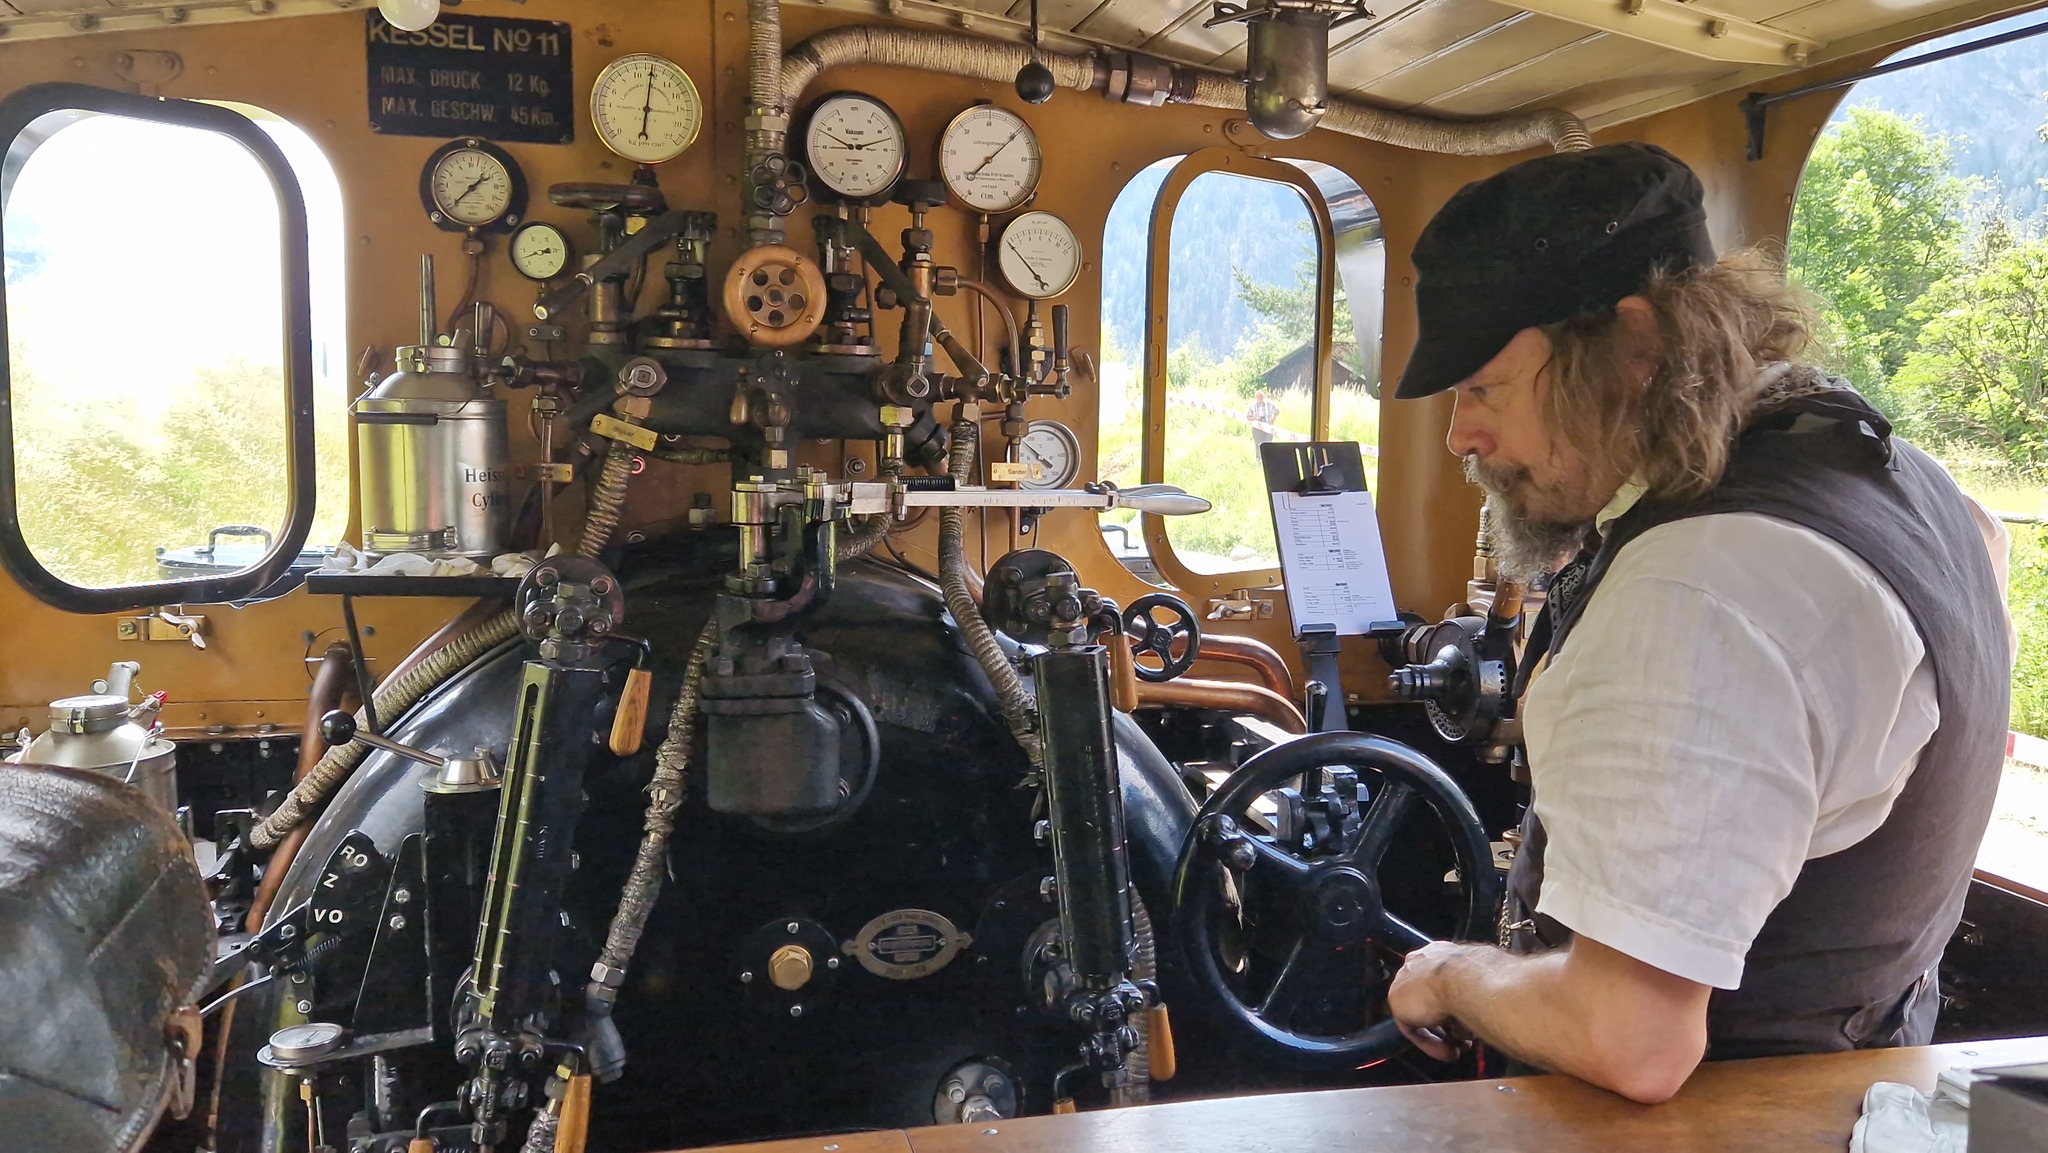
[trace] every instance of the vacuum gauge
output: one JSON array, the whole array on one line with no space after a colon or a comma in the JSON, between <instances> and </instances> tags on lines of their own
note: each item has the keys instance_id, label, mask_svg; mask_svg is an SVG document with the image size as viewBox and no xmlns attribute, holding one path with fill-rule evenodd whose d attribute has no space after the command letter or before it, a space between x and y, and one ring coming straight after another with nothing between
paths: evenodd
<instances>
[{"instance_id":1,"label":"vacuum gauge","mask_svg":"<svg viewBox=\"0 0 2048 1153\"><path fill-rule=\"evenodd\" d=\"M539 282L551 280L564 272L572 254L569 241L559 228L546 222L531 222L519 228L512 236L509 247L511 260L516 271L529 279Z\"/></svg>"},{"instance_id":2,"label":"vacuum gauge","mask_svg":"<svg viewBox=\"0 0 2048 1153\"><path fill-rule=\"evenodd\" d=\"M594 125L602 142L620 157L642 164L659 164L681 154L697 139L703 120L703 102L695 85L682 67L663 57L638 52L614 60L600 71L592 90L590 105Z\"/></svg>"},{"instance_id":3,"label":"vacuum gauge","mask_svg":"<svg viewBox=\"0 0 2048 1153\"><path fill-rule=\"evenodd\" d=\"M1019 445L1019 460L1033 469L1031 478L1019 482L1020 487L1030 489L1056 489L1069 487L1078 475L1081 458L1081 446L1075 433L1061 422L1039 419L1030 422Z\"/></svg>"},{"instance_id":4,"label":"vacuum gauge","mask_svg":"<svg viewBox=\"0 0 2048 1153\"><path fill-rule=\"evenodd\" d=\"M907 136L901 122L885 103L861 93L842 92L827 95L812 108L801 137L810 171L822 187L848 203L880 204L903 174L907 157Z\"/></svg>"},{"instance_id":5,"label":"vacuum gauge","mask_svg":"<svg viewBox=\"0 0 2048 1153\"><path fill-rule=\"evenodd\" d=\"M448 231L475 231L516 225L525 208L526 182L514 159L500 147L476 137L447 142L430 156L422 172L420 186L421 200L431 222Z\"/></svg>"},{"instance_id":6,"label":"vacuum gauge","mask_svg":"<svg viewBox=\"0 0 2048 1153\"><path fill-rule=\"evenodd\" d=\"M1033 197L1041 174L1042 156L1039 143L1029 125L1018 114L994 105L980 105L960 113L943 131L940 142L940 173L951 194L970 209L985 214L1007 213L1022 207Z\"/></svg>"},{"instance_id":7,"label":"vacuum gauge","mask_svg":"<svg viewBox=\"0 0 2048 1153\"><path fill-rule=\"evenodd\" d=\"M1082 263L1081 245L1073 229L1058 217L1043 211L1031 211L1018 216L1005 227L998 241L997 264L1005 282L1020 295L1034 299L1049 299L1067 291L1077 279Z\"/></svg>"}]
</instances>

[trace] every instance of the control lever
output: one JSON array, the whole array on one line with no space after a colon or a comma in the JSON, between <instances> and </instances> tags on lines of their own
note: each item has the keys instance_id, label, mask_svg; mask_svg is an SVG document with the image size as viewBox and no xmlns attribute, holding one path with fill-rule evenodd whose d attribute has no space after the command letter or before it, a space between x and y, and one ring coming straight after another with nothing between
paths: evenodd
<instances>
[{"instance_id":1,"label":"control lever","mask_svg":"<svg viewBox=\"0 0 2048 1153\"><path fill-rule=\"evenodd\" d=\"M596 283L608 278L626 275L653 252L670 244L689 220L699 214L681 210L674 210L655 217L589 268L574 274L566 285L542 297L532 308L536 319L547 320L558 315L570 305L576 302Z\"/></svg>"},{"instance_id":2,"label":"control lever","mask_svg":"<svg viewBox=\"0 0 2048 1153\"><path fill-rule=\"evenodd\" d=\"M323 715L320 724L321 738L334 748L358 739L374 748L408 759L436 770L436 775L422 782L421 787L431 792L464 792L481 791L498 787L503 778L489 750L477 748L470 757L446 757L401 744L384 736L362 729L352 714L342 710L333 710Z\"/></svg>"},{"instance_id":3,"label":"control lever","mask_svg":"<svg viewBox=\"0 0 2048 1153\"><path fill-rule=\"evenodd\" d=\"M1115 499L1114 506L1134 509L1139 512L1160 515L1191 515L1209 511L1212 506L1207 499L1187 493L1175 485L1157 483L1114 489Z\"/></svg>"}]
</instances>

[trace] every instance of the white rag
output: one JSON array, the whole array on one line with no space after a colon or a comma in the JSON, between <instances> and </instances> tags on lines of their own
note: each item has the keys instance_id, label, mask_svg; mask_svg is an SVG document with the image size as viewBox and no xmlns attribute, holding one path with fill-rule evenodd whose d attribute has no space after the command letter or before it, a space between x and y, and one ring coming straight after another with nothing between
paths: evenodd
<instances>
[{"instance_id":1,"label":"white rag","mask_svg":"<svg viewBox=\"0 0 2048 1153\"><path fill-rule=\"evenodd\" d=\"M1944 1095L1931 1097L1905 1084L1882 1082L1872 1085L1864 1097L1863 1114L1854 1126L1849 1146L1850 1153L1966 1153L1968 1139L1967 1108Z\"/></svg>"}]
</instances>

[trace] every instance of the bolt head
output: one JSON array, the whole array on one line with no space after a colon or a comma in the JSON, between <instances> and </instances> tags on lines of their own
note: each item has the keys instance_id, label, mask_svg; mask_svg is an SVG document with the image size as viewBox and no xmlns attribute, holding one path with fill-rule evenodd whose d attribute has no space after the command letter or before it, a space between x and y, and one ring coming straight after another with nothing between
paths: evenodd
<instances>
[{"instance_id":1,"label":"bolt head","mask_svg":"<svg viewBox=\"0 0 2048 1153\"><path fill-rule=\"evenodd\" d=\"M754 980L754 973L750 971L742 971L739 976L741 983L748 984Z\"/></svg>"},{"instance_id":2,"label":"bolt head","mask_svg":"<svg viewBox=\"0 0 2048 1153\"><path fill-rule=\"evenodd\" d=\"M302 999L297 1002L295 1007L297 1012L303 1015L311 1014L313 1007L311 1000Z\"/></svg>"},{"instance_id":3,"label":"bolt head","mask_svg":"<svg viewBox=\"0 0 2048 1153\"><path fill-rule=\"evenodd\" d=\"M409 903L411 899L411 894L409 890L405 888L397 888L393 894L393 901L401 905Z\"/></svg>"},{"instance_id":4,"label":"bolt head","mask_svg":"<svg viewBox=\"0 0 2048 1153\"><path fill-rule=\"evenodd\" d=\"M802 1004L794 1004L790 1006L789 1015L793 1018L800 1018L803 1014L804 1010Z\"/></svg>"},{"instance_id":5,"label":"bolt head","mask_svg":"<svg viewBox=\"0 0 2048 1153\"><path fill-rule=\"evenodd\" d=\"M406 918L402 915L395 914L389 918L388 927L395 932L404 929L406 925Z\"/></svg>"}]
</instances>

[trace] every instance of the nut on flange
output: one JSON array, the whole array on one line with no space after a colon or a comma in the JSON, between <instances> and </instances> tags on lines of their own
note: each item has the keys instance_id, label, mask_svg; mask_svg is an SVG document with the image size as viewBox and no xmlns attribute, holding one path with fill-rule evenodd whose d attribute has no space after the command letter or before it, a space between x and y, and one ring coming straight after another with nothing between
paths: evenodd
<instances>
[{"instance_id":1,"label":"nut on flange","mask_svg":"<svg viewBox=\"0 0 2048 1153\"><path fill-rule=\"evenodd\" d=\"M768 967L771 982L776 988L793 993L810 982L814 970L814 961L809 951L801 945L789 944L777 948L771 956Z\"/></svg>"}]
</instances>

